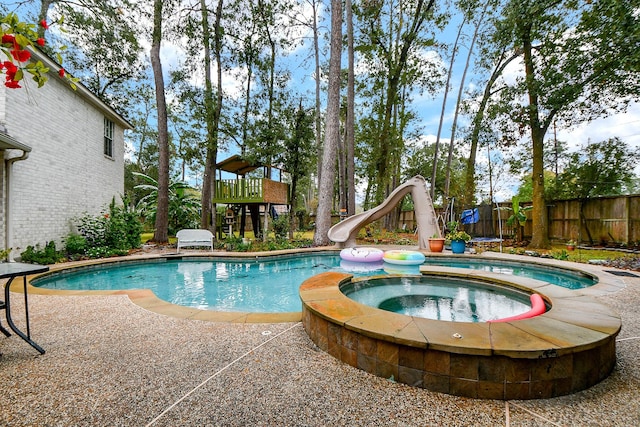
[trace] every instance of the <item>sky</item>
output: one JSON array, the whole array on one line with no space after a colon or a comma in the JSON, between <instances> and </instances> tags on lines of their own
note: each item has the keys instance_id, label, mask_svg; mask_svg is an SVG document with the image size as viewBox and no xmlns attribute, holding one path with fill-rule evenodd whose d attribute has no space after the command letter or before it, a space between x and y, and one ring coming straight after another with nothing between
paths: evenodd
<instances>
[{"instance_id":1,"label":"sky","mask_svg":"<svg viewBox=\"0 0 640 427\"><path fill-rule=\"evenodd\" d=\"M617 136L632 147L640 149L640 103L633 103L626 113L618 114L570 129L558 129L557 134L558 140L568 141L570 149L578 150L581 146L589 142L598 142ZM281 65L288 66L293 70L291 86L300 89L306 90L311 104L313 98L314 82L312 77L313 61L308 60L311 51L309 40L303 44L298 46L286 55ZM422 130L421 140L435 142L444 91L434 95L415 97L412 107L417 113L416 126ZM456 66L454 67L446 111L446 118L442 129L440 141L444 145L448 144L451 132L452 119L458 90L462 76L462 68L468 52L463 47L457 57ZM494 190L497 201L509 200L517 190L519 177L504 175L495 182ZM181 53L180 43L164 42L161 53L162 61L166 72L179 66L179 59L185 57ZM457 30L457 21L453 19L443 33L438 36L439 40L452 42ZM224 81L225 88L229 94L238 93L235 79L225 74ZM477 83L471 70L465 82L465 89ZM478 160L479 164L487 164L486 151L480 150ZM230 155L237 153L237 149L232 149L227 153L219 153L218 158L223 159ZM461 135L461 127L466 120L462 116L458 121L458 131L457 135ZM306 7L299 12L307 17L311 14L307 4L303 2ZM488 193L487 183L480 183L479 190ZM515 74L519 69L513 68L507 72ZM547 139L554 137L551 131L547 135ZM636 172L640 176L640 160ZM441 60L444 66L448 65L445 60ZM324 23L326 32L329 23ZM434 55L425 51L425 55ZM467 154L463 148L462 153ZM297 35L303 36L302 32Z\"/></svg>"},{"instance_id":2,"label":"sky","mask_svg":"<svg viewBox=\"0 0 640 427\"><path fill-rule=\"evenodd\" d=\"M568 142L569 151L575 151L590 142L599 142L616 136L633 148L640 149L640 103L636 102L631 104L626 112L617 114L569 129L557 129L557 139ZM417 113L417 120L416 127L423 129L421 140L431 142L435 142L438 129L444 94L444 89L434 96L428 95L415 97L412 106ZM457 95L462 78L464 65L468 52L463 46L457 56L452 76L443 125L440 138L441 143L445 145L449 143L454 112ZM495 184L494 190L497 201L508 201L517 192L520 177L503 174ZM453 43L457 29L458 21L453 19L438 39ZM478 82L470 67L465 82L465 92ZM522 65L516 65L507 69L505 79L512 80L522 69ZM478 152L478 163L486 165L487 157L485 149ZM458 117L457 137L461 135L461 126L465 125L466 117ZM480 183L482 193L488 193L488 183ZM553 139L553 128L546 134L546 139ZM640 158L635 172L640 177ZM448 67L448 59L441 59L443 66ZM313 84L312 78L306 77L306 84ZM461 150L465 156L468 152L467 146ZM308 54L302 51L296 54L300 56Z\"/></svg>"}]
</instances>

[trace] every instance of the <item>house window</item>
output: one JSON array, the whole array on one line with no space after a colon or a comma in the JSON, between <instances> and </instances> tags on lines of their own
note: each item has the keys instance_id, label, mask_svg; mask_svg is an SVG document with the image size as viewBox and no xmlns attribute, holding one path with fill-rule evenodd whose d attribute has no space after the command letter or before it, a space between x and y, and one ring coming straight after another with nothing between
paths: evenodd
<instances>
[{"instance_id":1,"label":"house window","mask_svg":"<svg viewBox=\"0 0 640 427\"><path fill-rule=\"evenodd\" d=\"M114 126L113 122L105 117L104 120L104 155L109 157L113 157L113 136Z\"/></svg>"}]
</instances>

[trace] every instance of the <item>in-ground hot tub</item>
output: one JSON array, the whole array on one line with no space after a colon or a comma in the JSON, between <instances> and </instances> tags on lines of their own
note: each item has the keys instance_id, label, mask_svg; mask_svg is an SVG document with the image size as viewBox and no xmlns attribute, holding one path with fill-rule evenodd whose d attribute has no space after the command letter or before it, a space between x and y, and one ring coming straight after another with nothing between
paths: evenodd
<instances>
[{"instance_id":1,"label":"in-ground hot tub","mask_svg":"<svg viewBox=\"0 0 640 427\"><path fill-rule=\"evenodd\" d=\"M372 278L362 278L350 281L340 286L341 292L357 302L373 307L396 313L436 320L467 322L477 322L496 321L517 316L524 316L531 311L531 294L516 288L483 283L466 278L438 277L417 275L413 276L380 276Z\"/></svg>"},{"instance_id":2,"label":"in-ground hot tub","mask_svg":"<svg viewBox=\"0 0 640 427\"><path fill-rule=\"evenodd\" d=\"M339 287L353 281L350 275L339 273L324 273L306 280L299 289L303 305L302 322L309 336L318 346L343 362L378 376L434 391L475 398L502 399L521 399L548 398L572 393L588 388L607 377L615 365L615 338L622 327L619 316L595 300L560 287L529 279L521 279L493 274L474 274L474 280L541 294L550 308L544 314L526 319L502 323L441 321L390 312L356 302L342 293ZM469 277L464 274L451 272L448 277Z\"/></svg>"}]
</instances>

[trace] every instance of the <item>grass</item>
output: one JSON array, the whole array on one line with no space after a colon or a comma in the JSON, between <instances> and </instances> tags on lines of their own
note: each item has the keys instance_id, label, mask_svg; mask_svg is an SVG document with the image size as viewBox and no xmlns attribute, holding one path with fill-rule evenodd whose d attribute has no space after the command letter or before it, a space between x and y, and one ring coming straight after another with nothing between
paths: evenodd
<instances>
[{"instance_id":1,"label":"grass","mask_svg":"<svg viewBox=\"0 0 640 427\"><path fill-rule=\"evenodd\" d=\"M507 253L524 254L529 251L535 252L541 255L549 255L557 259L581 263L587 263L591 260L611 260L628 257L636 257L639 255L620 251L605 249L591 249L577 248L572 251L566 250L566 245L554 245L549 249L536 249L517 247L519 248L509 247L503 247L503 252ZM491 251L498 251L498 248L492 248Z\"/></svg>"}]
</instances>

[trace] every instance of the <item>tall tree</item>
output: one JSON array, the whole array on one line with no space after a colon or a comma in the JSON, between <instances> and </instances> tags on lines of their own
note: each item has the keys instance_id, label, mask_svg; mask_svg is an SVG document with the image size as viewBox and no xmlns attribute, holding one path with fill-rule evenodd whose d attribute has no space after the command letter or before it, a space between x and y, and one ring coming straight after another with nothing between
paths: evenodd
<instances>
[{"instance_id":1,"label":"tall tree","mask_svg":"<svg viewBox=\"0 0 640 427\"><path fill-rule=\"evenodd\" d=\"M355 188L355 73L353 13L351 0L346 0L345 5L346 12L348 69L347 82L347 105L345 127L346 165L346 171L347 215L353 215L356 213Z\"/></svg>"},{"instance_id":2,"label":"tall tree","mask_svg":"<svg viewBox=\"0 0 640 427\"><path fill-rule=\"evenodd\" d=\"M328 232L331 226L331 214L336 165L336 153L340 135L340 104L342 37L342 0L332 0L331 13L331 41L329 69L329 81L324 143L322 161L322 179L319 184L318 203L316 218L316 227L314 235L314 246L329 245Z\"/></svg>"},{"instance_id":3,"label":"tall tree","mask_svg":"<svg viewBox=\"0 0 640 427\"><path fill-rule=\"evenodd\" d=\"M372 151L374 166L372 180L375 187L374 197L375 203L381 203L391 190L392 180L391 173L398 170L398 165L389 163L395 159L400 159L394 153L402 150L402 136L392 127L395 112L401 111L396 108L406 85L421 91L428 85L433 83L433 65L428 63L420 54L423 49L434 44L433 39L425 34L429 29L426 22L433 22L436 29L445 21L434 15L435 0L419 0L408 2L391 1L367 2L359 11L362 24L361 30L364 39L359 49L365 62L369 64L376 77L371 92L378 100L372 100L379 124L369 143L374 143L376 147Z\"/></svg>"},{"instance_id":4,"label":"tall tree","mask_svg":"<svg viewBox=\"0 0 640 427\"><path fill-rule=\"evenodd\" d=\"M313 23L312 27L313 35L314 64L315 98L315 136L317 151L317 158L322 160L322 128L321 95L321 68L319 40L319 33L318 10L322 4L321 0L311 0L311 4L313 13ZM322 168L321 165L322 161L317 161L317 172L318 186L321 179Z\"/></svg>"},{"instance_id":5,"label":"tall tree","mask_svg":"<svg viewBox=\"0 0 640 427\"><path fill-rule=\"evenodd\" d=\"M222 80L222 48L223 30L222 26L223 0L218 0L215 13L215 19L213 29L214 33L212 38L209 29L208 11L206 1L201 0L201 5L204 54L205 87L204 106L206 114L207 135L206 150L206 158L203 179L202 201L201 228L213 230L215 226L215 211L212 203L215 168L217 157L219 130L223 99ZM211 45L213 49L213 53L216 63L217 78L216 91L216 100L213 99L213 89L211 81Z\"/></svg>"},{"instance_id":6,"label":"tall tree","mask_svg":"<svg viewBox=\"0 0 640 427\"><path fill-rule=\"evenodd\" d=\"M637 77L640 66L640 16L637 12L637 5L616 0L512 0L504 10L503 19L497 24L496 36L502 46L507 39L522 53L523 73L509 89L501 91L505 130L510 127L517 133L525 129L530 133L533 164L533 208L532 213L533 231L531 246L543 248L548 247L548 221L544 182L544 137L550 125L555 121L560 126L568 126L625 109L629 101L640 93L640 81Z\"/></svg>"},{"instance_id":7,"label":"tall tree","mask_svg":"<svg viewBox=\"0 0 640 427\"><path fill-rule=\"evenodd\" d=\"M459 114L463 101L463 96L466 78L469 67L474 54L474 50L477 38L484 23L484 18L489 7L493 3L488 0L485 0L485 3L479 16L474 23L474 32L469 47L464 69L458 90L458 94L456 104L453 121L451 128L451 135L449 143L449 149L448 153L445 183L445 199L449 198L449 189L451 177L451 165L454 145L456 140L457 122ZM474 14L476 9L472 8L469 12L465 11L465 16L467 13Z\"/></svg>"},{"instance_id":8,"label":"tall tree","mask_svg":"<svg viewBox=\"0 0 640 427\"><path fill-rule=\"evenodd\" d=\"M157 193L157 205L155 227L153 241L157 243L168 243L168 214L169 158L169 148L167 114L167 108L163 72L160 56L160 51L162 40L163 0L154 0L152 44L150 54L155 84L157 112L158 112L158 137L159 159Z\"/></svg>"},{"instance_id":9,"label":"tall tree","mask_svg":"<svg viewBox=\"0 0 640 427\"><path fill-rule=\"evenodd\" d=\"M281 163L291 176L291 197L290 201L291 207L289 217L289 238L293 239L295 219L295 214L298 202L298 185L301 179L308 175L311 171L310 162L314 145L314 138L313 125L314 115L307 112L300 101L297 111L291 108L292 113L287 127L293 130L290 133L284 140L284 149L279 157Z\"/></svg>"},{"instance_id":10,"label":"tall tree","mask_svg":"<svg viewBox=\"0 0 640 427\"><path fill-rule=\"evenodd\" d=\"M65 55L65 66L89 88L93 93L125 114L131 108L135 98L130 95L134 83L145 77L140 33L151 30L140 24L147 21L139 17L144 13L140 4L129 0L104 1L41 0L38 21L49 18L53 20L63 18L66 31L58 35L64 40L58 40L68 51Z\"/></svg>"},{"instance_id":11,"label":"tall tree","mask_svg":"<svg viewBox=\"0 0 640 427\"><path fill-rule=\"evenodd\" d=\"M251 123L252 109L252 94L254 73L259 66L261 46L260 39L256 34L257 24L255 17L256 7L250 2L248 6L239 11L236 39L238 62L242 70L239 79L244 82L243 86L244 98L239 120L241 124L240 146L241 156L245 156L248 142Z\"/></svg>"},{"instance_id":12,"label":"tall tree","mask_svg":"<svg viewBox=\"0 0 640 427\"><path fill-rule=\"evenodd\" d=\"M508 65L519 57L519 52L509 55L508 48L502 47L496 55L495 64L484 64L485 68L493 67L488 79L485 83L483 92L479 102L475 109L472 120L468 138L470 143L469 155L467 159L465 171L465 190L462 196L462 203L464 207L470 207L474 204L476 189L476 160L478 149L483 131L488 128L486 118L487 107L491 100L491 97L501 90L504 86L496 88L494 86Z\"/></svg>"},{"instance_id":13,"label":"tall tree","mask_svg":"<svg viewBox=\"0 0 640 427\"><path fill-rule=\"evenodd\" d=\"M264 47L264 53L258 75L261 86L261 91L258 95L265 108L259 115L263 116L257 121L257 130L251 142L257 158L266 164L266 177L271 179L271 165L275 156L280 149L279 144L283 137L282 125L285 119L286 109L286 97L285 90L289 77L288 72L279 71L278 62L280 50L290 44L285 27L280 27L276 24L283 21L286 17L285 12L288 6L285 1L272 1L258 0L255 10L256 27L261 43Z\"/></svg>"},{"instance_id":14,"label":"tall tree","mask_svg":"<svg viewBox=\"0 0 640 427\"><path fill-rule=\"evenodd\" d=\"M455 62L456 55L458 51L458 46L462 32L466 23L466 14L465 14L461 23L460 23L452 49L451 54L444 91L439 121L434 150L433 167L431 177L431 184L432 182L430 193L432 200L435 200L435 184L436 179L437 165L442 127L443 127L448 95L449 92L451 79Z\"/></svg>"},{"instance_id":15,"label":"tall tree","mask_svg":"<svg viewBox=\"0 0 640 427\"><path fill-rule=\"evenodd\" d=\"M637 161L640 157L640 149L634 150L618 138L610 138L609 140L596 143L590 143L569 155L570 160L559 178L562 190L561 197L586 199L591 197L627 194L637 190L634 180L635 176L634 169L637 165Z\"/></svg>"}]
</instances>

